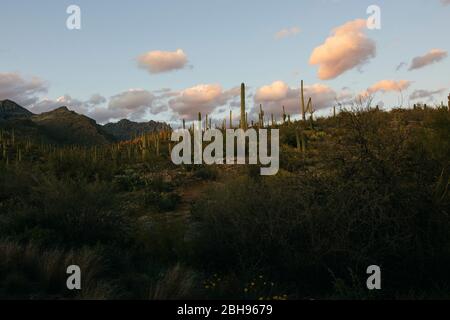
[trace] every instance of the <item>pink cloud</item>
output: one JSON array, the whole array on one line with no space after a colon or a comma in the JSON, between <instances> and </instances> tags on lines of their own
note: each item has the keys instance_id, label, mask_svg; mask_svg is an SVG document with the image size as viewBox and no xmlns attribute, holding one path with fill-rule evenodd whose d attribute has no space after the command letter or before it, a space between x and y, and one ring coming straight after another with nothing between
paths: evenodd
<instances>
[{"instance_id":1,"label":"pink cloud","mask_svg":"<svg viewBox=\"0 0 450 320\"><path fill-rule=\"evenodd\" d=\"M411 81L403 80L396 81L394 80L382 80L373 85L367 90L369 94L372 94L378 92L390 92L394 91L398 92L407 89L411 85Z\"/></svg>"},{"instance_id":2,"label":"pink cloud","mask_svg":"<svg viewBox=\"0 0 450 320\"><path fill-rule=\"evenodd\" d=\"M179 49L174 52L166 51L151 51L146 53L142 55L137 58L139 68L146 69L150 74L167 72L175 70L182 69L187 65L188 61L187 56L183 50Z\"/></svg>"},{"instance_id":3,"label":"pink cloud","mask_svg":"<svg viewBox=\"0 0 450 320\"><path fill-rule=\"evenodd\" d=\"M256 92L254 97L255 107L253 111L256 112L259 110L259 104L263 104L263 108L267 115L271 114L278 115L282 114L282 107L284 106L287 113L295 115L300 113L300 88L292 88L282 81L275 81L272 84L260 87ZM339 95L331 88L322 84L314 84L304 87L304 94L306 102L310 96L315 110L331 107Z\"/></svg>"},{"instance_id":4,"label":"pink cloud","mask_svg":"<svg viewBox=\"0 0 450 320\"><path fill-rule=\"evenodd\" d=\"M168 103L172 111L173 111L182 117L189 120L196 119L198 112L202 112L202 114L211 113L217 108L226 104L232 101L240 95L240 91L238 87L233 88L229 90L223 90L221 86L217 84L202 84L179 91L178 95L169 100Z\"/></svg>"},{"instance_id":5,"label":"pink cloud","mask_svg":"<svg viewBox=\"0 0 450 320\"><path fill-rule=\"evenodd\" d=\"M367 37L363 32L366 28L366 20L360 19L348 22L341 26L334 29L331 35L327 38L323 44L315 48L310 58L310 64L319 66L318 77L323 80L333 79L347 71L366 63L376 55L376 46L375 42Z\"/></svg>"}]
</instances>

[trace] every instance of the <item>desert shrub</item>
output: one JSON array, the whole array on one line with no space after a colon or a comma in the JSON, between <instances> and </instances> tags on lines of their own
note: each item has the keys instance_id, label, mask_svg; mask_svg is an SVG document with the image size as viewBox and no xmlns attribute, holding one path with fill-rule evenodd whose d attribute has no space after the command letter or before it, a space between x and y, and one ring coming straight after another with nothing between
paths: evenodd
<instances>
[{"instance_id":1,"label":"desert shrub","mask_svg":"<svg viewBox=\"0 0 450 320\"><path fill-rule=\"evenodd\" d=\"M0 228L3 234L24 242L33 241L38 244L55 245L70 247L79 247L87 245L94 245L99 243L123 245L130 239L129 235L132 228L132 220L127 214L121 211L116 200L114 191L108 183L97 181L91 183L84 180L73 180L69 179L59 180L51 176L39 176L35 182L28 186L29 198L22 198L20 204L9 208L8 213L3 215L0 221Z\"/></svg>"},{"instance_id":2,"label":"desert shrub","mask_svg":"<svg viewBox=\"0 0 450 320\"><path fill-rule=\"evenodd\" d=\"M0 298L16 298L26 299L53 298L87 298L91 299L102 298L111 298L115 288L102 277L102 272L104 268L104 262L100 253L95 249L82 248L75 251L71 250L65 251L58 249L42 249L34 245L23 245L13 242L2 240L0 244ZM74 264L80 266L82 273L81 283L83 290L79 291L69 291L66 286L66 267Z\"/></svg>"},{"instance_id":3,"label":"desert shrub","mask_svg":"<svg viewBox=\"0 0 450 320\"><path fill-rule=\"evenodd\" d=\"M120 174L115 175L113 181L114 185L117 186L118 189L122 191L134 191L139 188L143 186L144 184L145 183L140 174L133 169L131 168L127 168L120 172L118 173Z\"/></svg>"},{"instance_id":4,"label":"desert shrub","mask_svg":"<svg viewBox=\"0 0 450 320\"><path fill-rule=\"evenodd\" d=\"M169 300L192 299L198 294L198 277L195 272L178 264L165 271L149 288L148 298L152 300Z\"/></svg>"},{"instance_id":5,"label":"desert shrub","mask_svg":"<svg viewBox=\"0 0 450 320\"><path fill-rule=\"evenodd\" d=\"M150 190L145 192L145 205L154 207L160 212L169 212L175 210L181 201L181 197L177 193L173 192L169 193Z\"/></svg>"},{"instance_id":6,"label":"desert shrub","mask_svg":"<svg viewBox=\"0 0 450 320\"><path fill-rule=\"evenodd\" d=\"M257 180L244 178L236 179L218 187L194 207L193 214L198 224L193 260L197 263L208 261L208 268L243 274L252 274L262 271L290 286L301 296L332 291L335 278L350 284L349 267L359 277L364 278L367 265L378 264L385 270L384 279L394 288L406 292L412 287L427 288L438 274L440 280L450 284L450 278L446 272L450 265L450 225L447 217L448 209L443 201L434 201L435 186L442 169L441 165L432 157L420 140L420 132L403 126L383 112L353 112L341 115L339 128L318 144L323 153L316 155L315 169L302 174L272 177ZM384 291L386 295L393 294L389 287Z\"/></svg>"},{"instance_id":7,"label":"desert shrub","mask_svg":"<svg viewBox=\"0 0 450 320\"><path fill-rule=\"evenodd\" d=\"M195 177L202 180L216 180L218 175L218 171L216 167L209 165L203 165L201 166L196 166L194 170L194 177Z\"/></svg>"}]
</instances>

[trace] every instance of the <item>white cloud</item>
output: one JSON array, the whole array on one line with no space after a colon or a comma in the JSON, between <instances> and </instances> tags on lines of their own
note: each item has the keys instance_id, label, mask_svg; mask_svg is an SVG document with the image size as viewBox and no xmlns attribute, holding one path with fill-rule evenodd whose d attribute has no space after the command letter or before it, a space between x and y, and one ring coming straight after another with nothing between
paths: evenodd
<instances>
[{"instance_id":1,"label":"white cloud","mask_svg":"<svg viewBox=\"0 0 450 320\"><path fill-rule=\"evenodd\" d=\"M431 90L417 89L419 90L416 90L411 94L409 98L412 100L413 100L423 99L432 100L434 96L441 94L445 91L445 89L433 90L435 91Z\"/></svg>"},{"instance_id":2,"label":"white cloud","mask_svg":"<svg viewBox=\"0 0 450 320\"><path fill-rule=\"evenodd\" d=\"M0 73L0 100L8 99L13 101L17 103L22 106L27 107L39 100L39 95L47 91L47 85L44 81L37 77L25 78L18 73Z\"/></svg>"},{"instance_id":3,"label":"white cloud","mask_svg":"<svg viewBox=\"0 0 450 320\"><path fill-rule=\"evenodd\" d=\"M370 87L365 91L362 92L355 97L355 100L359 102L361 101L365 101L371 97L375 94L379 92L384 93L391 92L395 92L400 93L403 91L408 89L413 82L406 80L397 80L399 81L391 80L381 80Z\"/></svg>"},{"instance_id":4,"label":"white cloud","mask_svg":"<svg viewBox=\"0 0 450 320\"><path fill-rule=\"evenodd\" d=\"M407 89L411 85L411 81L403 80L396 81L394 80L382 80L373 85L367 90L369 94L373 94L377 92L393 92L391 91L398 92Z\"/></svg>"},{"instance_id":5,"label":"white cloud","mask_svg":"<svg viewBox=\"0 0 450 320\"><path fill-rule=\"evenodd\" d=\"M266 85L258 89L255 96L255 101L278 101L284 99L287 95L289 91L289 87L288 86L285 82L281 81L276 81L269 85Z\"/></svg>"},{"instance_id":6,"label":"white cloud","mask_svg":"<svg viewBox=\"0 0 450 320\"><path fill-rule=\"evenodd\" d=\"M257 90L254 98L255 106L253 112L256 112L261 103L266 114L267 115L271 114L278 115L282 114L282 107L284 106L287 113L293 115L300 114L300 88L292 88L282 81L276 81L269 85L263 86ZM313 104L315 110L331 107L339 96L334 90L327 86L322 84L312 84L314 85L305 86L304 89L305 103L311 96Z\"/></svg>"},{"instance_id":7,"label":"white cloud","mask_svg":"<svg viewBox=\"0 0 450 320\"><path fill-rule=\"evenodd\" d=\"M412 61L409 71L416 70L414 69L419 69L437 62L444 60L448 55L447 51L446 51L439 49L433 49L430 51L422 56L415 57Z\"/></svg>"},{"instance_id":8,"label":"white cloud","mask_svg":"<svg viewBox=\"0 0 450 320\"><path fill-rule=\"evenodd\" d=\"M341 26L334 29L331 35L327 38L323 44L315 48L310 58L310 64L319 66L318 77L323 80L333 79L347 71L363 65L376 55L376 46L375 42L367 37L363 32L366 28L366 20L360 19L348 22Z\"/></svg>"},{"instance_id":9,"label":"white cloud","mask_svg":"<svg viewBox=\"0 0 450 320\"><path fill-rule=\"evenodd\" d=\"M93 106L99 105L106 102L107 101L106 98L99 94L93 94L88 101L89 104Z\"/></svg>"},{"instance_id":10,"label":"white cloud","mask_svg":"<svg viewBox=\"0 0 450 320\"><path fill-rule=\"evenodd\" d=\"M65 106L74 111L78 113L85 114L88 112L88 105L84 102L80 100L72 98L70 95L66 94L59 97L55 100L49 99L50 98L45 98L37 102L30 106L30 110L35 113L39 113L46 112L53 110L62 106Z\"/></svg>"},{"instance_id":11,"label":"white cloud","mask_svg":"<svg viewBox=\"0 0 450 320\"><path fill-rule=\"evenodd\" d=\"M203 115L212 113L217 108L231 102L240 95L240 89L237 87L224 91L220 85L216 84L202 84L180 91L178 95L169 100L169 106L172 111L176 113L182 118L189 120L196 119L198 112L202 112Z\"/></svg>"},{"instance_id":12,"label":"white cloud","mask_svg":"<svg viewBox=\"0 0 450 320\"><path fill-rule=\"evenodd\" d=\"M97 107L90 110L89 115L100 122L105 122L114 119L120 119L125 118L133 120L140 120L147 114L156 114L165 110L167 107L163 105L159 105L155 102L159 99L150 92L146 90L137 88L139 89L130 89L111 97L107 106L105 107Z\"/></svg>"},{"instance_id":13,"label":"white cloud","mask_svg":"<svg viewBox=\"0 0 450 320\"><path fill-rule=\"evenodd\" d=\"M183 50L179 49L174 52L166 51L151 51L146 53L142 55L137 58L138 64L139 67L147 70L151 74L167 72L182 69L186 67L188 60L187 56Z\"/></svg>"}]
</instances>

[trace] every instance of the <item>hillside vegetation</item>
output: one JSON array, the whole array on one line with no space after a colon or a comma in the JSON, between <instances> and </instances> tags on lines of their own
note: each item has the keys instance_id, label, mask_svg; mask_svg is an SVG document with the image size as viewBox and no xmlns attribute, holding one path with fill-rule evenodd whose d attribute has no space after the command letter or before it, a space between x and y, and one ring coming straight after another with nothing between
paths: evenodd
<instances>
[{"instance_id":1,"label":"hillside vegetation","mask_svg":"<svg viewBox=\"0 0 450 320\"><path fill-rule=\"evenodd\" d=\"M270 299L306 299L449 298L450 278L450 112L445 108L417 108L413 110L395 109L389 112L373 109L343 111L333 117L307 121L286 121L271 126L280 129L280 173L271 177L260 176L258 166L174 166L170 160L170 129L151 132L126 141L110 143L100 140L91 146L65 145L37 142L6 127L0 133L0 297L40 298L151 299L201 298ZM366 268L374 263L382 269L383 291L369 292L366 288ZM66 290L66 266L78 264L82 271L82 291ZM39 122L45 122L47 115L41 115Z\"/></svg>"}]
</instances>

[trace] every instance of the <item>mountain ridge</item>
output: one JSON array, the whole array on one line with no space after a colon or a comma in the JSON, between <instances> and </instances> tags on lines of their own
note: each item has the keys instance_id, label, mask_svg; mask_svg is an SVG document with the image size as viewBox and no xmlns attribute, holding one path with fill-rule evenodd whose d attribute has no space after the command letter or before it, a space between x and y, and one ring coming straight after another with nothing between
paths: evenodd
<instances>
[{"instance_id":1,"label":"mountain ridge","mask_svg":"<svg viewBox=\"0 0 450 320\"><path fill-rule=\"evenodd\" d=\"M110 123L103 125L99 124L93 119L87 116L71 110L66 106L62 106L47 112L35 114L11 100L4 100L0 102L0 128L14 131L19 136L38 138L58 144L81 145L89 146L98 145L103 145L119 141L128 140L138 135L162 130L170 128L168 124L151 120L147 122L135 122L125 119L123 119L115 123Z\"/></svg>"}]
</instances>

